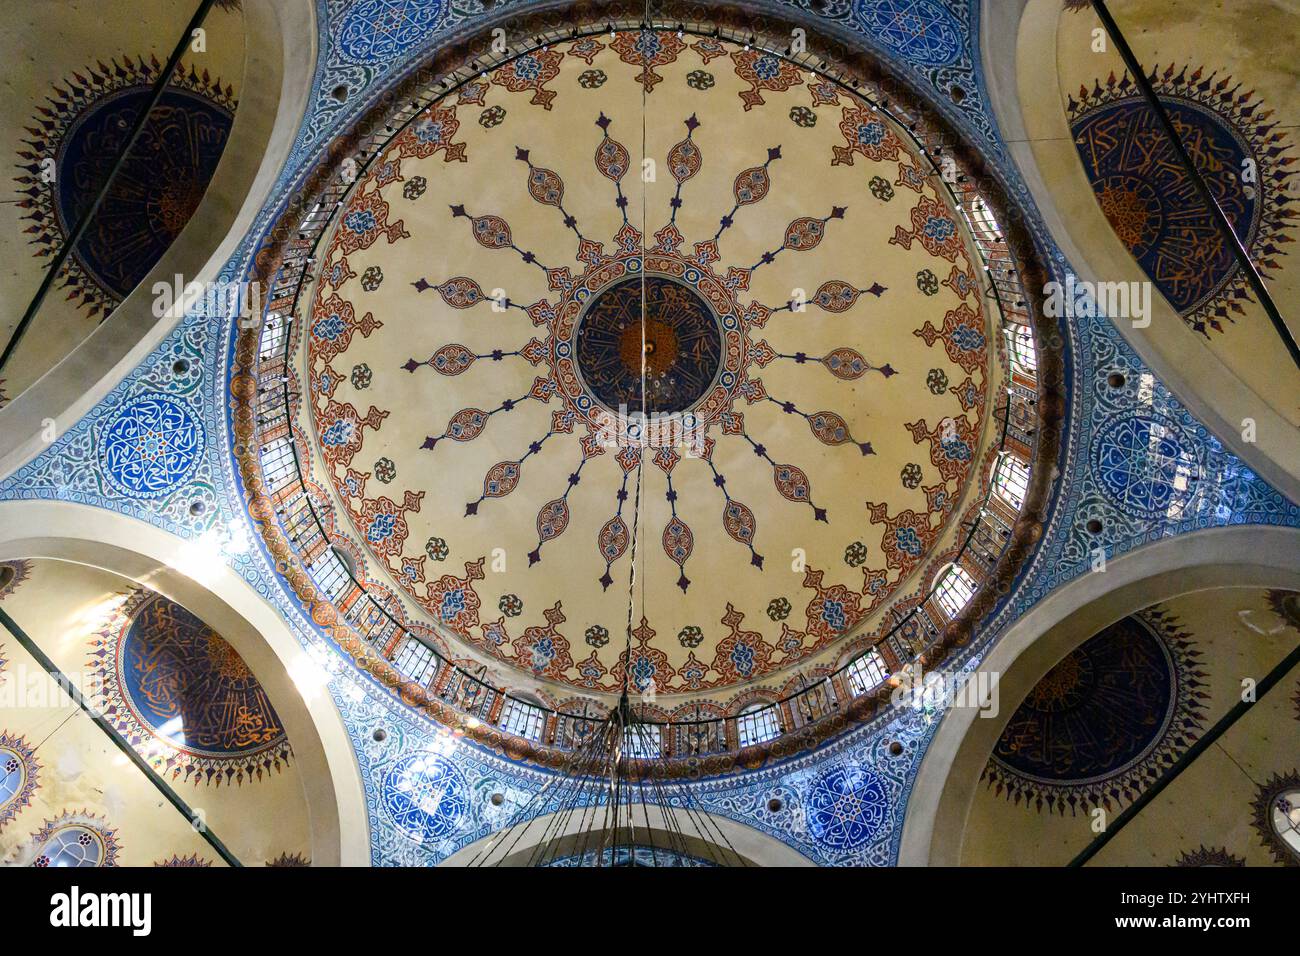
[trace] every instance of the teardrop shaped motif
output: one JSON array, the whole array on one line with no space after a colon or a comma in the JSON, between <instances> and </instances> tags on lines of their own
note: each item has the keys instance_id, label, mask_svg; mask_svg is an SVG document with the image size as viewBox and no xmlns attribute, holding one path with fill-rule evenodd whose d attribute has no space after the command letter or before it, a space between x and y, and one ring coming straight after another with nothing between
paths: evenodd
<instances>
[{"instance_id":1,"label":"teardrop shaped motif","mask_svg":"<svg viewBox=\"0 0 1300 956\"><path fill-rule=\"evenodd\" d=\"M737 205L746 205L758 202L766 196L770 188L770 178L767 170L762 166L749 168L743 171L738 175L733 184L733 191Z\"/></svg>"},{"instance_id":2,"label":"teardrop shaped motif","mask_svg":"<svg viewBox=\"0 0 1300 956\"><path fill-rule=\"evenodd\" d=\"M822 411L811 414L808 419L810 427L815 437L824 444L837 445L849 442L852 438L846 423L840 416L833 412L827 411Z\"/></svg>"},{"instance_id":3,"label":"teardrop shaped motif","mask_svg":"<svg viewBox=\"0 0 1300 956\"><path fill-rule=\"evenodd\" d=\"M569 524L570 515L567 503L562 497L546 503L539 511L537 519L537 528L540 542L545 542L553 539L562 534Z\"/></svg>"},{"instance_id":4,"label":"teardrop shaped motif","mask_svg":"<svg viewBox=\"0 0 1300 956\"><path fill-rule=\"evenodd\" d=\"M467 308L483 300L484 294L478 283L468 277L457 276L436 287L444 301L453 308L462 309Z\"/></svg>"},{"instance_id":5,"label":"teardrop shaped motif","mask_svg":"<svg viewBox=\"0 0 1300 956\"><path fill-rule=\"evenodd\" d=\"M457 412L449 421L446 436L456 441L469 441L477 437L484 429L488 420L488 415L483 410L475 408L466 408Z\"/></svg>"},{"instance_id":6,"label":"teardrop shaped motif","mask_svg":"<svg viewBox=\"0 0 1300 956\"><path fill-rule=\"evenodd\" d=\"M796 251L805 251L813 248L820 244L825 234L825 225L822 220L810 217L802 217L791 222L787 228L785 235L784 247Z\"/></svg>"},{"instance_id":7,"label":"teardrop shaped motif","mask_svg":"<svg viewBox=\"0 0 1300 956\"><path fill-rule=\"evenodd\" d=\"M856 380L866 373L870 368L864 357L854 349L843 347L832 350L822 360L822 364L832 375L842 380Z\"/></svg>"},{"instance_id":8,"label":"teardrop shaped motif","mask_svg":"<svg viewBox=\"0 0 1300 956\"><path fill-rule=\"evenodd\" d=\"M662 542L664 550L668 557L680 566L684 564L693 551L693 534L687 525L675 515L667 524L662 536Z\"/></svg>"},{"instance_id":9,"label":"teardrop shaped motif","mask_svg":"<svg viewBox=\"0 0 1300 956\"><path fill-rule=\"evenodd\" d=\"M499 249L512 245L512 236L510 228L504 219L497 216L488 215L474 218L472 222L475 239L483 246L490 249Z\"/></svg>"},{"instance_id":10,"label":"teardrop shaped motif","mask_svg":"<svg viewBox=\"0 0 1300 956\"><path fill-rule=\"evenodd\" d=\"M476 356L465 347L458 344L450 344L438 349L430 359L428 364L438 372L447 376L453 376L461 374L475 362Z\"/></svg>"},{"instance_id":11,"label":"teardrop shaped motif","mask_svg":"<svg viewBox=\"0 0 1300 956\"><path fill-rule=\"evenodd\" d=\"M528 189L533 198L541 203L558 207L562 201L564 190L564 184L560 177L554 171L539 167L530 167L528 179Z\"/></svg>"},{"instance_id":12,"label":"teardrop shaped motif","mask_svg":"<svg viewBox=\"0 0 1300 956\"><path fill-rule=\"evenodd\" d=\"M701 152L691 139L687 138L674 145L668 155L670 173L679 184L683 183L697 174L702 166L702 156Z\"/></svg>"},{"instance_id":13,"label":"teardrop shaped motif","mask_svg":"<svg viewBox=\"0 0 1300 956\"><path fill-rule=\"evenodd\" d=\"M751 548L756 531L756 523L755 518L751 510L741 502L731 498L724 507L723 516L724 530L735 540Z\"/></svg>"},{"instance_id":14,"label":"teardrop shaped motif","mask_svg":"<svg viewBox=\"0 0 1300 956\"><path fill-rule=\"evenodd\" d=\"M607 178L619 183L628 170L630 161L628 150L618 142L607 137L599 144L595 156L595 163L599 172Z\"/></svg>"},{"instance_id":15,"label":"teardrop shaped motif","mask_svg":"<svg viewBox=\"0 0 1300 956\"><path fill-rule=\"evenodd\" d=\"M788 500L800 503L808 503L810 496L810 484L805 473L798 467L787 464L776 464L774 468L774 482L779 493Z\"/></svg>"},{"instance_id":16,"label":"teardrop shaped motif","mask_svg":"<svg viewBox=\"0 0 1300 956\"><path fill-rule=\"evenodd\" d=\"M822 284L815 293L814 301L819 307L828 312L837 313L842 313L852 306L861 294L856 288L840 280L831 280Z\"/></svg>"},{"instance_id":17,"label":"teardrop shaped motif","mask_svg":"<svg viewBox=\"0 0 1300 956\"><path fill-rule=\"evenodd\" d=\"M629 538L627 525L620 516L615 516L603 526L598 536L598 546L602 556L607 563L611 564L618 560L625 552L628 546Z\"/></svg>"},{"instance_id":18,"label":"teardrop shaped motif","mask_svg":"<svg viewBox=\"0 0 1300 956\"><path fill-rule=\"evenodd\" d=\"M490 468L485 477L483 489L485 497L502 497L512 492L518 483L521 476L521 464L516 461L504 461L497 463Z\"/></svg>"}]
</instances>

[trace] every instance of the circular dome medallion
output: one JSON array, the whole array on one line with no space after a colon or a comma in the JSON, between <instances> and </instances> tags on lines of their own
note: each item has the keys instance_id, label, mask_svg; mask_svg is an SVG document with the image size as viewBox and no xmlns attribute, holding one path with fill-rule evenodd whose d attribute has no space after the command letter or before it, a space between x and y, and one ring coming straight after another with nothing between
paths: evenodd
<instances>
[{"instance_id":1,"label":"circular dome medallion","mask_svg":"<svg viewBox=\"0 0 1300 956\"><path fill-rule=\"evenodd\" d=\"M788 60L720 38L630 30L595 34L523 53L443 94L393 134L361 172L318 251L319 278L296 358L312 435L309 478L336 492L340 529L401 591L408 612L469 652L587 692L651 687L661 694L703 693L753 680L835 647L883 618L901 588L917 588L929 562L959 545L956 516L971 505L974 474L992 462L991 391L1004 376L981 289L983 262L951 194L904 127L850 89ZM626 631L634 535L637 566L630 656Z\"/></svg>"},{"instance_id":2,"label":"circular dome medallion","mask_svg":"<svg viewBox=\"0 0 1300 956\"><path fill-rule=\"evenodd\" d=\"M181 486L189 477L201 459L206 440L203 427L182 401L160 393L145 393L120 408L102 429L99 438L101 461L105 475L116 490L132 498L157 498Z\"/></svg>"},{"instance_id":3,"label":"circular dome medallion","mask_svg":"<svg viewBox=\"0 0 1300 956\"><path fill-rule=\"evenodd\" d=\"M690 287L662 276L649 275L621 280L593 295L578 325L575 352L579 370L588 389L611 412L644 410L649 414L683 412L695 405L708 391L719 371L723 339L718 322L704 299Z\"/></svg>"},{"instance_id":4,"label":"circular dome medallion","mask_svg":"<svg viewBox=\"0 0 1300 956\"><path fill-rule=\"evenodd\" d=\"M79 263L107 293L120 300L143 281L192 216L216 170L233 125L233 115L226 106L187 90L168 88L151 114L139 143L126 158L91 226L74 253ZM60 147L58 166L58 216L62 233L68 236L95 198L137 114L148 102L152 93L147 86L129 88L97 102L76 119Z\"/></svg>"}]
</instances>

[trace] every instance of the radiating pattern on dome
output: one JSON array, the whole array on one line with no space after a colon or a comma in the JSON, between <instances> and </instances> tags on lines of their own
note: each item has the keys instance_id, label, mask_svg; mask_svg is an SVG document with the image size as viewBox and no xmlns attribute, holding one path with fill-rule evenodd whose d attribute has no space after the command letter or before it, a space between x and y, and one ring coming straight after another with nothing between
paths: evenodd
<instances>
[{"instance_id":1,"label":"radiating pattern on dome","mask_svg":"<svg viewBox=\"0 0 1300 956\"><path fill-rule=\"evenodd\" d=\"M258 780L288 763L291 753L285 731L265 692L238 653L219 635L184 608L151 591L136 591L127 596L92 640L89 664L97 679L97 706L119 731L167 778L215 784L242 784L246 778Z\"/></svg>"},{"instance_id":2,"label":"radiating pattern on dome","mask_svg":"<svg viewBox=\"0 0 1300 956\"><path fill-rule=\"evenodd\" d=\"M535 676L596 690L615 690L626 676L661 693L701 691L755 679L831 646L877 614L947 533L982 456L996 356L977 276L980 263L948 195L903 130L851 93L786 60L710 37L618 30L525 53L446 94L396 132L345 202L321 258L319 283L300 353L317 473L330 481L364 548L441 631ZM646 565L630 660L623 640L585 641L592 623L625 620L633 537ZM643 111L645 96L670 84L692 91L690 112ZM790 104L810 104L827 122L791 131ZM914 277L928 263L945 278L932 294L918 288ZM643 119L653 182L636 160ZM491 125L463 121L495 105L505 110ZM701 89L687 78L705 64L717 79ZM888 201L868 187L882 176L898 188ZM492 547L509 557L504 574L486 565ZM804 552L807 567L791 575L789 554ZM852 543L867 550L856 565L843 560ZM774 596L789 603L787 615L767 614ZM607 78L598 87L582 80L594 68ZM937 371L952 388L931 388ZM696 627L698 642L676 639Z\"/></svg>"},{"instance_id":3,"label":"radiating pattern on dome","mask_svg":"<svg viewBox=\"0 0 1300 956\"><path fill-rule=\"evenodd\" d=\"M153 268L193 215L216 169L231 131L236 105L233 89L221 79L181 64L174 75L70 260L60 284L90 317L105 317ZM124 57L84 68L53 87L40 106L19 159L19 203L38 257L53 257L90 206L116 160L163 64L152 58Z\"/></svg>"},{"instance_id":4,"label":"radiating pattern on dome","mask_svg":"<svg viewBox=\"0 0 1300 956\"><path fill-rule=\"evenodd\" d=\"M1113 74L1070 97L1067 106L1075 144L1104 215L1141 267L1191 328L1206 335L1225 331L1253 297L1211 214L1178 161L1156 117L1127 73L1118 79ZM1257 101L1253 91L1225 73L1171 66L1153 68L1149 77L1187 152L1262 275L1281 268L1295 217L1291 136L1267 106Z\"/></svg>"},{"instance_id":5,"label":"radiating pattern on dome","mask_svg":"<svg viewBox=\"0 0 1300 956\"><path fill-rule=\"evenodd\" d=\"M1178 622L1157 606L1106 628L1065 657L1044 676L1016 710L995 747L982 776L996 793L1034 810L1074 814L1099 805L1111 809L1130 802L1167 770L1169 764L1190 747L1201 733L1205 711L1205 676L1199 664L1200 653L1186 638Z\"/></svg>"}]
</instances>

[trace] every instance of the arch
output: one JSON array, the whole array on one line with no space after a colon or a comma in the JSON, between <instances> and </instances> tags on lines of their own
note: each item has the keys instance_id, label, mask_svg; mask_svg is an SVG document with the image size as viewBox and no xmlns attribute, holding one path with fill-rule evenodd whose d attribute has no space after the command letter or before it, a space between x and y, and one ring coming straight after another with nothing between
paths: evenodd
<instances>
[{"instance_id":1,"label":"arch","mask_svg":"<svg viewBox=\"0 0 1300 956\"><path fill-rule=\"evenodd\" d=\"M976 719L981 712L972 707L951 710L943 719L923 759L906 809L899 855L899 865L955 865L959 862L967 817L985 763L1020 701L1056 663L1100 630L1148 606L1192 592L1233 587L1261 587L1300 590L1300 529L1252 526L1207 529L1155 542L1109 561L1104 572L1089 573L1055 590L1017 620L993 647L979 670L998 677L998 706L993 717Z\"/></svg>"},{"instance_id":2,"label":"arch","mask_svg":"<svg viewBox=\"0 0 1300 956\"><path fill-rule=\"evenodd\" d=\"M78 824L68 824L58 828L43 842L37 847L38 856L34 865L44 867L98 867L106 865L107 848L99 832L94 828Z\"/></svg>"},{"instance_id":3,"label":"arch","mask_svg":"<svg viewBox=\"0 0 1300 956\"><path fill-rule=\"evenodd\" d=\"M26 841L13 848L6 857L6 863L41 868L93 868L118 866L119 849L116 830L104 817L82 811L65 811L60 817L44 821L44 826Z\"/></svg>"},{"instance_id":4,"label":"arch","mask_svg":"<svg viewBox=\"0 0 1300 956\"><path fill-rule=\"evenodd\" d=\"M1058 21L1066 12L1061 0L985 0L981 9L981 51L990 102L1008 150L1020 170L1040 214L1081 281L1148 282L1148 277L1116 234L1101 209L1077 153L1064 105L1056 53ZM1180 317L1162 295L1152 295L1150 326L1136 330L1129 322L1117 322L1114 327L1187 408L1248 465L1293 500L1300 498L1300 446L1296 429L1273 405L1278 395L1261 395L1186 329ZM1255 441L1242 440L1243 420L1255 421Z\"/></svg>"},{"instance_id":5,"label":"arch","mask_svg":"<svg viewBox=\"0 0 1300 956\"><path fill-rule=\"evenodd\" d=\"M60 434L77 422L181 323L175 316L154 317L154 282L172 283L178 273L188 282L212 281L233 254L273 190L291 150L310 95L317 53L315 4L310 0L244 0L245 64L241 98L225 151L195 213L150 273L103 323L49 371L0 410L0 477L9 474L49 446L41 437L45 419L53 419Z\"/></svg>"},{"instance_id":6,"label":"arch","mask_svg":"<svg viewBox=\"0 0 1300 956\"><path fill-rule=\"evenodd\" d=\"M560 858L581 850L582 814L569 814L562 827L557 825L556 814L547 814L518 829L518 842L511 845L503 859L499 853L489 856L489 846L499 835L499 831L466 846L442 862L439 866L462 867L486 862L495 866L526 866L535 850L544 843L557 842L555 857ZM816 865L791 847L771 836L722 816L697 810L692 815L705 821L709 828L716 828L741 858L739 865L766 867L806 867ZM663 849L684 838L656 805L635 804L630 806L631 818L637 821L636 843L649 845L652 840ZM687 833L685 839L688 853L706 859L734 859L731 850L723 845ZM619 833L619 840L625 843L630 834ZM648 826L641 825L648 818Z\"/></svg>"},{"instance_id":7,"label":"arch","mask_svg":"<svg viewBox=\"0 0 1300 956\"><path fill-rule=\"evenodd\" d=\"M359 769L342 719L330 698L302 676L317 670L277 611L262 599L233 571L215 560L204 564L201 583L186 571L186 542L133 518L95 508L62 502L25 501L0 503L0 558L46 558L78 563L102 569L134 581L186 607L226 639L259 678L288 734L302 778L308 810L313 862L318 865L369 865L368 819Z\"/></svg>"},{"instance_id":8,"label":"arch","mask_svg":"<svg viewBox=\"0 0 1300 956\"><path fill-rule=\"evenodd\" d=\"M23 737L0 732L0 831L18 814L29 805L33 794L37 789L40 766L33 749Z\"/></svg>"}]
</instances>

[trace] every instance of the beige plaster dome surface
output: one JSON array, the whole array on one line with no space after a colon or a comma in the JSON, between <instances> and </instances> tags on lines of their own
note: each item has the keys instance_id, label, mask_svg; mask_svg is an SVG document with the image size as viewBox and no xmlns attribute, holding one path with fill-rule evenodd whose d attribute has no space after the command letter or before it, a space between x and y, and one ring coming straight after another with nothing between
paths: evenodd
<instances>
[{"instance_id":1,"label":"beige plaster dome surface","mask_svg":"<svg viewBox=\"0 0 1300 956\"><path fill-rule=\"evenodd\" d=\"M798 662L833 659L846 640L878 626L886 609L958 545L955 515L973 497L973 476L990 463L992 389L1004 372L980 282L982 262L947 187L902 128L854 93L792 63L718 39L630 32L579 39L521 56L446 95L398 132L355 184L321 253L312 309L301 330L296 362L311 439L300 450L357 578L373 591L392 590L405 615L433 630L454 655L502 665L544 682L614 693L624 682L629 639L631 687L667 694L714 690L770 677ZM676 413L657 429L617 415L621 398L636 412L644 389L648 411Z\"/></svg>"}]
</instances>

